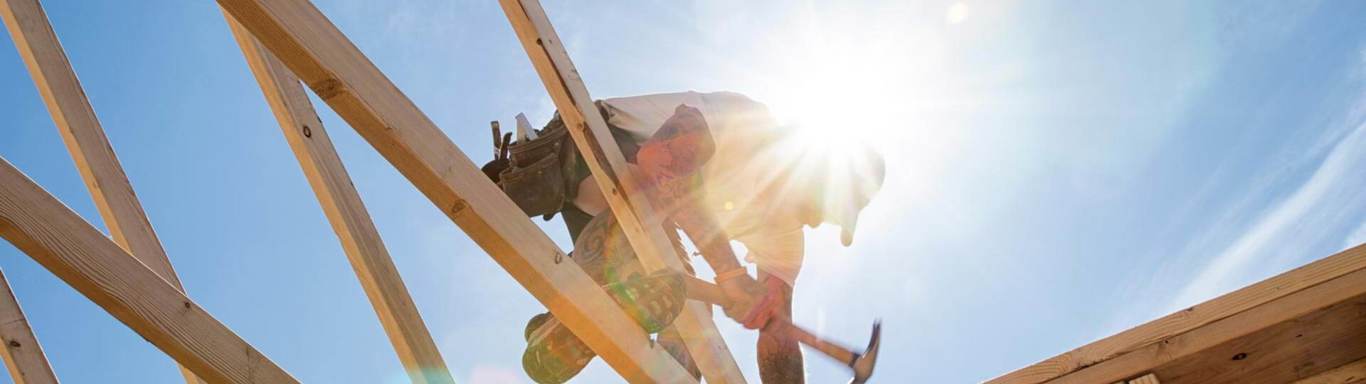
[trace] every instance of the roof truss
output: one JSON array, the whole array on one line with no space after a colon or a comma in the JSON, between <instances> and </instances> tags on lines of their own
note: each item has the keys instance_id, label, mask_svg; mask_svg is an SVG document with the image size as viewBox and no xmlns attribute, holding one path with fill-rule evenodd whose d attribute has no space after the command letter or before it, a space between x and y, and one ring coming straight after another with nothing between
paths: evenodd
<instances>
[{"instance_id":1,"label":"roof truss","mask_svg":"<svg viewBox=\"0 0 1366 384\"><path fill-rule=\"evenodd\" d=\"M450 383L450 375L299 82L303 81L498 263L627 380L634 382L682 382L694 379L653 342L575 264L555 262L564 254L402 93L312 4L303 0L218 0L278 120L412 381ZM186 297L37 0L0 0L0 11L112 234L112 241L0 158L0 235L180 363L188 382L287 383L296 381ZM1366 328L1366 244L989 381L1004 384L1075 383L1308 383L1360 381L1366 348ZM643 264L651 270L682 269L654 211L640 189L538 0L500 0L502 7L576 143ZM21 312L0 276L0 336L7 344L2 353L16 381L27 383L57 382ZM676 324L710 383L745 381L703 303L691 302Z\"/></svg>"},{"instance_id":2,"label":"roof truss","mask_svg":"<svg viewBox=\"0 0 1366 384\"><path fill-rule=\"evenodd\" d=\"M356 274L411 381L415 383L455 383L438 349L407 290L366 209L299 80L238 23L230 15L225 15L230 28L280 125L285 136L328 219L331 223Z\"/></svg>"},{"instance_id":3,"label":"roof truss","mask_svg":"<svg viewBox=\"0 0 1366 384\"><path fill-rule=\"evenodd\" d=\"M219 0L220 4L322 99L519 282L626 379L635 382L692 382L692 378L661 348L656 346L574 263L557 263L563 252L543 233L408 99L311 4L303 1Z\"/></svg>"}]
</instances>

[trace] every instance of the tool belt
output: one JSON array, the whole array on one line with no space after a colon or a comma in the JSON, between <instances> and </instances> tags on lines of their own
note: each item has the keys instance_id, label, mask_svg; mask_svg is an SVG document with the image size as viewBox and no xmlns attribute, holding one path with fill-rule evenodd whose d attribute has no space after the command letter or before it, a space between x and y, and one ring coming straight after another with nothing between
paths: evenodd
<instances>
[{"instance_id":1,"label":"tool belt","mask_svg":"<svg viewBox=\"0 0 1366 384\"><path fill-rule=\"evenodd\" d=\"M500 148L494 159L481 168L529 217L541 216L547 221L577 196L579 183L590 175L587 165L575 146L561 117L557 113L533 139L509 143L510 134L494 144ZM628 131L609 125L609 130L628 161L633 163L638 147ZM601 114L603 105L597 104Z\"/></svg>"}]
</instances>

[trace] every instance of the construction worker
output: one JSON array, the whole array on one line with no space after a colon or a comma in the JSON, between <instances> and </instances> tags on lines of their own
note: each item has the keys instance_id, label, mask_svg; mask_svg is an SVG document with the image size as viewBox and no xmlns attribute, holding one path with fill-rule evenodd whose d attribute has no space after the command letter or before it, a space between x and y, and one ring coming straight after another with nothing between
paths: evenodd
<instances>
[{"instance_id":1,"label":"construction worker","mask_svg":"<svg viewBox=\"0 0 1366 384\"><path fill-rule=\"evenodd\" d=\"M873 150L856 143L842 151L829 142L812 143L777 123L764 105L739 94L683 92L599 100L598 107L659 212L690 239L716 275L716 280L733 302L724 312L745 327L760 331L757 347L761 379L767 383L803 383L803 360L796 340L770 321L776 315L791 318L793 289L804 257L804 228L829 223L840 226L842 244L851 245L858 216L880 187L884 177L883 158ZM533 139L512 145L511 161L503 160L502 166L484 168L530 216L562 214L576 245L576 261L602 284L618 284L614 298L624 305L659 310L635 310L637 322L655 324L672 319L667 312L681 310L683 300L679 294L657 293L681 285L677 280L650 277L633 279L635 286L603 277L629 275L616 272L604 274L601 268L625 268L634 258L611 218L605 198L588 173L557 117ZM544 327L550 316L542 314L528 325L529 350L523 365L537 382L562 382L577 373L593 354L573 338L570 332ZM660 331L659 340L685 367L698 372L672 329L646 327L647 331ZM751 277L731 247L731 241L739 241L748 252L745 259L757 265L757 278ZM627 305L631 300L651 302Z\"/></svg>"}]
</instances>

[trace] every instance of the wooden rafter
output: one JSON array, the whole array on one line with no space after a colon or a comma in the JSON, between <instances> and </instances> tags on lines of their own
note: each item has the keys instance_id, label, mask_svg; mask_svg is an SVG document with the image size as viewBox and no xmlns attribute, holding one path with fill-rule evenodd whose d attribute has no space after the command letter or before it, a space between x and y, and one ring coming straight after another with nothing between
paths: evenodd
<instances>
[{"instance_id":1,"label":"wooden rafter","mask_svg":"<svg viewBox=\"0 0 1366 384\"><path fill-rule=\"evenodd\" d=\"M34 0L0 0L0 10L15 42L83 178L89 189L100 213L107 223L112 238L141 261L173 283L178 285L178 280L128 181L78 80L38 1Z\"/></svg>"},{"instance_id":2,"label":"wooden rafter","mask_svg":"<svg viewBox=\"0 0 1366 384\"><path fill-rule=\"evenodd\" d=\"M17 384L57 384L58 381L19 304L12 292L3 272L0 272L0 344L0 355L9 371L12 380Z\"/></svg>"},{"instance_id":3,"label":"wooden rafter","mask_svg":"<svg viewBox=\"0 0 1366 384\"><path fill-rule=\"evenodd\" d=\"M183 289L105 134L65 53L38 0L0 0L0 11L15 43L34 80L95 203L115 242L178 289ZM181 371L186 381L191 383L202 382L182 366Z\"/></svg>"},{"instance_id":4,"label":"wooden rafter","mask_svg":"<svg viewBox=\"0 0 1366 384\"><path fill-rule=\"evenodd\" d=\"M6 161L0 158L0 235L62 280L201 378L214 383L293 383L297 381L157 274L80 217Z\"/></svg>"},{"instance_id":5,"label":"wooden rafter","mask_svg":"<svg viewBox=\"0 0 1366 384\"><path fill-rule=\"evenodd\" d=\"M683 273L684 267L661 225L663 217L658 217L610 133L606 124L538 0L500 0L505 13L557 108L579 150L583 154L594 178L642 264L649 270L671 269ZM708 381L712 383L741 383L745 380L724 341L715 327L707 304L696 301L690 301L674 324L687 344L689 351Z\"/></svg>"},{"instance_id":6,"label":"wooden rafter","mask_svg":"<svg viewBox=\"0 0 1366 384\"><path fill-rule=\"evenodd\" d=\"M1280 383L1291 382L1366 357L1366 342L1351 342L1366 339L1366 245L1359 245L1353 248L1083 347L1063 355L994 379L987 383L1087 383L1114 382L1147 372L1154 373L1165 384L1200 383ZM1082 356L1091 356L1084 366L1074 366Z\"/></svg>"},{"instance_id":7,"label":"wooden rafter","mask_svg":"<svg viewBox=\"0 0 1366 384\"><path fill-rule=\"evenodd\" d=\"M299 80L231 16L225 15L230 28L282 129L287 140L316 195L389 338L413 383L455 383L442 357L405 286L366 209Z\"/></svg>"},{"instance_id":8,"label":"wooden rafter","mask_svg":"<svg viewBox=\"0 0 1366 384\"><path fill-rule=\"evenodd\" d=\"M239 22L330 106L484 250L622 376L632 382L681 382L691 380L687 372L662 349L650 342L647 335L574 263L561 263L565 254L513 204L481 171L324 16L308 1L270 0L219 0L219 4Z\"/></svg>"}]
</instances>

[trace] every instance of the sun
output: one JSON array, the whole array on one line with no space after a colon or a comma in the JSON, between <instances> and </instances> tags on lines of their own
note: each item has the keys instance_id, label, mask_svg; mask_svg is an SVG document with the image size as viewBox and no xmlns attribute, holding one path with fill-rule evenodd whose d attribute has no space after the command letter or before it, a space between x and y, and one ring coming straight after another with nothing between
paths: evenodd
<instances>
[{"instance_id":1,"label":"sun","mask_svg":"<svg viewBox=\"0 0 1366 384\"><path fill-rule=\"evenodd\" d=\"M914 94L915 63L910 51L912 44L902 35L883 36L875 31L866 31L852 25L808 25L803 32L790 35L802 37L773 53L779 58L773 71L769 74L765 102L777 118L815 146L827 146L852 140L881 141L904 134L905 124Z\"/></svg>"}]
</instances>

